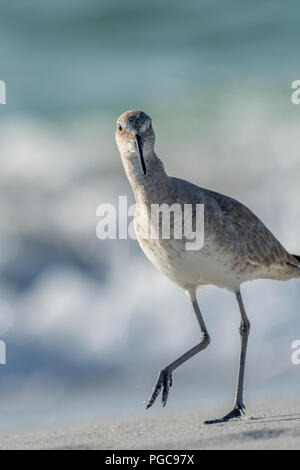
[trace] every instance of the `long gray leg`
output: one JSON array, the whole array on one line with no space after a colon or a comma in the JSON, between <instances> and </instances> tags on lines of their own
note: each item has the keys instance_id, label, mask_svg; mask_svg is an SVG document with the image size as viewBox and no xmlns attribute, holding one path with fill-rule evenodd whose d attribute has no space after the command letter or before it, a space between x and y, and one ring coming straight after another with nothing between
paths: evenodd
<instances>
[{"instance_id":1,"label":"long gray leg","mask_svg":"<svg viewBox=\"0 0 300 470\"><path fill-rule=\"evenodd\" d=\"M188 291L189 296L192 302L193 306L200 328L201 334L199 343L177 359L173 362L168 365L161 370L158 375L157 381L154 387L151 395L148 400L147 409L151 407L161 390L162 388L162 403L165 407L168 397L169 389L172 385L172 372L189 359L199 352L207 347L210 341L210 338L208 333L202 316L196 299L195 291Z\"/></svg>"},{"instance_id":2,"label":"long gray leg","mask_svg":"<svg viewBox=\"0 0 300 470\"><path fill-rule=\"evenodd\" d=\"M236 292L236 297L239 305L241 317L241 321L239 329L241 344L239 367L236 390L233 409L227 414L223 418L205 421L206 424L210 424L228 421L233 418L243 418L241 417L249 418L249 416L247 415L245 407L243 403L243 393L244 377L246 357L248 339L250 328L250 322L246 314L240 291Z\"/></svg>"}]
</instances>

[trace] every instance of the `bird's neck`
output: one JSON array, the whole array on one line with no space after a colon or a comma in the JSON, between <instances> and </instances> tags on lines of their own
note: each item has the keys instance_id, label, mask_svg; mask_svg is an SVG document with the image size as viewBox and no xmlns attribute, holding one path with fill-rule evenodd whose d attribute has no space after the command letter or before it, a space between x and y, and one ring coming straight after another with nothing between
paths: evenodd
<instances>
[{"instance_id":1,"label":"bird's neck","mask_svg":"<svg viewBox=\"0 0 300 470\"><path fill-rule=\"evenodd\" d=\"M143 174L138 158L122 158L125 171L132 188L137 203L141 203L145 202L152 204L164 202L159 200L159 194L161 194L162 186L167 194L168 190L171 190L171 183L170 179L165 171L164 166L162 162L155 153L154 153L145 157L146 167L146 175Z\"/></svg>"}]
</instances>

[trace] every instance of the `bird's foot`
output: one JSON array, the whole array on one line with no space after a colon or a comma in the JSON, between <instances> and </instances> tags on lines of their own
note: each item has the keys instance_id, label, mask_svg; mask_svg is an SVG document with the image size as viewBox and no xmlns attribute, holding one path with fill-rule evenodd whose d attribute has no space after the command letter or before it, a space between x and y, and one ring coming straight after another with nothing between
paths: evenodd
<instances>
[{"instance_id":1,"label":"bird's foot","mask_svg":"<svg viewBox=\"0 0 300 470\"><path fill-rule=\"evenodd\" d=\"M147 409L151 407L162 389L162 405L165 406L167 401L169 392L169 388L172 387L172 373L167 369L162 369L159 374L155 385L152 391L152 393L148 400L147 405Z\"/></svg>"},{"instance_id":2,"label":"bird's foot","mask_svg":"<svg viewBox=\"0 0 300 470\"><path fill-rule=\"evenodd\" d=\"M215 419L207 420L203 423L205 424L210 424L221 423L229 421L233 419L253 419L247 414L245 406L243 404L241 405L235 405L233 409L223 417Z\"/></svg>"}]
</instances>

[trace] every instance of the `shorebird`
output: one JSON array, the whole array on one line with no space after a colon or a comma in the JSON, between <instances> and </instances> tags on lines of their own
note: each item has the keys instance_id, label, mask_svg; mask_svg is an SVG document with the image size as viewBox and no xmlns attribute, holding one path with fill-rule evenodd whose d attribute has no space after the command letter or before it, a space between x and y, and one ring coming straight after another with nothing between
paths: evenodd
<instances>
[{"instance_id":1,"label":"shorebird","mask_svg":"<svg viewBox=\"0 0 300 470\"><path fill-rule=\"evenodd\" d=\"M172 372L186 361L207 347L211 341L196 298L196 292L199 287L209 284L228 289L237 297L241 319L239 329L241 344L239 366L233 409L221 418L204 421L208 424L223 422L236 418L249 418L243 400L243 387L247 346L250 324L243 302L240 289L241 284L247 281L258 279L286 280L300 277L300 256L290 254L255 214L243 204L232 198L197 186L185 180L168 176L161 161L157 156L154 149L155 135L150 117L142 111L130 110L121 114L117 121L116 140L126 174L132 188L136 201L136 209L134 221L138 241L145 254L155 266L169 278L184 289L190 298L200 327L200 342L177 359L161 369L151 395L148 400L147 408L152 406L158 395L162 391L162 403L165 407L172 382ZM142 237L140 228L146 224L151 224L151 206L157 204L166 204L170 207L174 204L191 204L193 208L198 204L204 204L204 243L201 249L187 252L183 240L173 238L165 239L163 237L151 238Z\"/></svg>"}]
</instances>

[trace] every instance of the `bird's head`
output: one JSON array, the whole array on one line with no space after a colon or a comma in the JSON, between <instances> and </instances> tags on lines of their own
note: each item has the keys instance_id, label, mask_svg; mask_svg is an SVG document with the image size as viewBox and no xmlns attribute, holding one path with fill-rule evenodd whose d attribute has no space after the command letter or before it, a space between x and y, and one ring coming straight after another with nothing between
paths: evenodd
<instances>
[{"instance_id":1,"label":"bird's head","mask_svg":"<svg viewBox=\"0 0 300 470\"><path fill-rule=\"evenodd\" d=\"M138 158L144 175L146 175L147 158L154 153L155 134L152 127L151 119L148 115L141 111L135 110L130 110L121 114L117 120L116 136L116 140L118 148L122 157L127 159L132 158Z\"/></svg>"}]
</instances>

